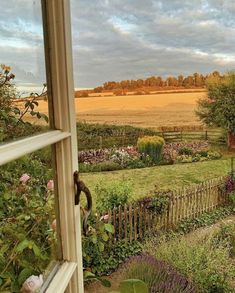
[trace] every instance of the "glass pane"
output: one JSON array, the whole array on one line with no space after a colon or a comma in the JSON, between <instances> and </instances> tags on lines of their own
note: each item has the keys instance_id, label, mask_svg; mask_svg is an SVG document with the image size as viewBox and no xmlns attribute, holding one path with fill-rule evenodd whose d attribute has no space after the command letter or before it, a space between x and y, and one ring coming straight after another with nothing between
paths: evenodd
<instances>
[{"instance_id":1,"label":"glass pane","mask_svg":"<svg viewBox=\"0 0 235 293\"><path fill-rule=\"evenodd\" d=\"M48 112L46 89L46 80L43 41L43 31L41 9L41 0L29 1L18 1L18 5L12 0L6 2L0 12L0 47L1 55L0 76L0 143L41 132L47 130Z\"/></svg>"},{"instance_id":2,"label":"glass pane","mask_svg":"<svg viewBox=\"0 0 235 293\"><path fill-rule=\"evenodd\" d=\"M32 292L27 290L29 283L29 276L35 276L30 279L35 283L35 286L41 286L47 277L54 267L59 254L58 253L55 213L54 186L51 153L51 148L45 148L0 167L0 271L0 292L19 292L23 285L25 292Z\"/></svg>"}]
</instances>

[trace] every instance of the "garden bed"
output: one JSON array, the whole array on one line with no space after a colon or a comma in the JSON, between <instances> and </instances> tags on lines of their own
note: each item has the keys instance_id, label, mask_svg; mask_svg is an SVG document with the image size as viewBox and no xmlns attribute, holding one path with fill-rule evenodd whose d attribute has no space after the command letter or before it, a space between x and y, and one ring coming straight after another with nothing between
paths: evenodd
<instances>
[{"instance_id":1,"label":"garden bed","mask_svg":"<svg viewBox=\"0 0 235 293\"><path fill-rule=\"evenodd\" d=\"M131 146L120 148L100 149L96 150L80 151L78 154L78 159L80 166L80 172L88 172L111 171L125 169L131 169L148 167L158 165L181 163L189 163L213 160L221 158L222 155L217 151L210 150L209 143L202 141L198 141L196 142L182 142L165 144L161 153L158 154L159 158L156 162L152 156L141 151L136 146Z\"/></svg>"}]
</instances>

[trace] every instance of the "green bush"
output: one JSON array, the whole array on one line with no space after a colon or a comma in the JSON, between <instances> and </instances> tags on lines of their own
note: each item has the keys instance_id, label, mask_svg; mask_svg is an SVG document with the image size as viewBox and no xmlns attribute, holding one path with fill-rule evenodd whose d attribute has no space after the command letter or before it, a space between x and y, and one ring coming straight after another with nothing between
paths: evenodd
<instances>
[{"instance_id":1,"label":"green bush","mask_svg":"<svg viewBox=\"0 0 235 293\"><path fill-rule=\"evenodd\" d=\"M162 157L162 153L164 144L164 139L158 136L145 136L143 137L138 139L137 143L137 147L139 152L144 154L144 156L149 155L155 164L157 164L161 161Z\"/></svg>"},{"instance_id":2,"label":"green bush","mask_svg":"<svg viewBox=\"0 0 235 293\"><path fill-rule=\"evenodd\" d=\"M205 238L188 238L178 236L169 241L162 240L156 249L156 243L152 242L148 243L147 248L148 251L156 256L156 258L166 261L176 268L180 272L190 279L199 288L199 292L207 293L224 292L232 292L235 273L234 263L230 258L230 252L228 247L224 242L214 245L214 238L207 235Z\"/></svg>"},{"instance_id":3,"label":"green bush","mask_svg":"<svg viewBox=\"0 0 235 293\"><path fill-rule=\"evenodd\" d=\"M107 182L101 181L96 185L95 190L95 191L97 198L97 210L100 212L106 212L110 209L112 209L115 207L126 204L131 198L132 191L132 187L130 183L126 181Z\"/></svg>"},{"instance_id":4,"label":"green bush","mask_svg":"<svg viewBox=\"0 0 235 293\"><path fill-rule=\"evenodd\" d=\"M106 242L103 252L98 249L92 250L94 246L92 244L91 248L89 245L83 246L84 252L88 257L90 254L91 258L87 261L84 257L84 264L85 268L89 268L91 271L99 276L108 275L117 269L121 263L127 259L128 257L136 255L142 253L142 247L140 243L136 241L130 243L123 240L112 244Z\"/></svg>"},{"instance_id":5,"label":"green bush","mask_svg":"<svg viewBox=\"0 0 235 293\"><path fill-rule=\"evenodd\" d=\"M179 150L179 155L193 155L193 150L190 148L185 147Z\"/></svg>"}]
</instances>

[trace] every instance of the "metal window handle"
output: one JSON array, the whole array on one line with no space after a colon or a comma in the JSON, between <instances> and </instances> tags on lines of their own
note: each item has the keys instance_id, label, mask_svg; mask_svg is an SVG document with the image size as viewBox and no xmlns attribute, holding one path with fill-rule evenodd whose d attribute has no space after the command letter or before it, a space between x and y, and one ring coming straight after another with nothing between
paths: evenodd
<instances>
[{"instance_id":1,"label":"metal window handle","mask_svg":"<svg viewBox=\"0 0 235 293\"><path fill-rule=\"evenodd\" d=\"M83 192L86 196L87 201L87 205L85 209L83 209L84 213L83 222L82 220L83 232L86 237L89 228L87 222L90 215L92 211L92 198L90 190L87 187L83 181L79 180L79 173L77 170L75 173L74 171L74 175L75 193L75 205L79 205L80 204L80 200L81 192Z\"/></svg>"}]
</instances>

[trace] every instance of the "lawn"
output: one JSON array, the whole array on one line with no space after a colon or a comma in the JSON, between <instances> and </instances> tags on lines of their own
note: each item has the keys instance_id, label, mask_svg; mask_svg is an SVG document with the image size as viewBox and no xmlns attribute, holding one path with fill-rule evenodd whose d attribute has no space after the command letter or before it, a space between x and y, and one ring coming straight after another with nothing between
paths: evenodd
<instances>
[{"instance_id":1,"label":"lawn","mask_svg":"<svg viewBox=\"0 0 235 293\"><path fill-rule=\"evenodd\" d=\"M230 170L230 159L222 159L218 160L186 164L180 164L160 166L140 169L122 170L118 171L94 173L84 173L80 175L81 180L83 180L91 190L93 197L95 203L96 199L96 195L94 190L97 183L103 180L104 182L117 181L123 181L123 180L131 182L133 189L133 196L135 199L143 197L150 194L149 193L153 190L155 185L161 189L173 189L199 183L211 179L227 174Z\"/></svg>"}]
</instances>

